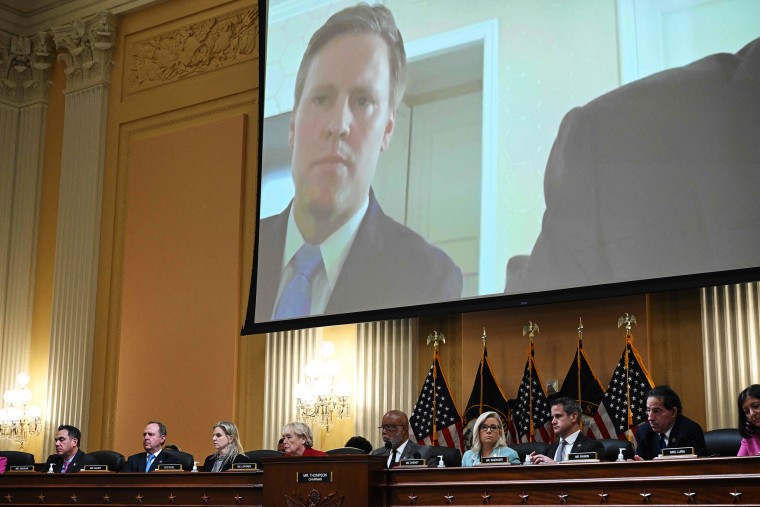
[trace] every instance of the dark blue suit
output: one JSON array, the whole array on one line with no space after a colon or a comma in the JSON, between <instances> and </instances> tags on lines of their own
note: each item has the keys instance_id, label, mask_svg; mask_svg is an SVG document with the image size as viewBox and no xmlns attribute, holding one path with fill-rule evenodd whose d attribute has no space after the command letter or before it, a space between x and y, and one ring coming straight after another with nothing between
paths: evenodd
<instances>
[{"instance_id":1,"label":"dark blue suit","mask_svg":"<svg viewBox=\"0 0 760 507\"><path fill-rule=\"evenodd\" d=\"M581 431L576 438L569 452L571 453L592 452L597 452L597 459L604 460L605 453L603 444L596 440L588 438ZM552 459L554 459L556 453L559 446L559 438L557 435L556 441L548 447L544 455Z\"/></svg>"},{"instance_id":2,"label":"dark blue suit","mask_svg":"<svg viewBox=\"0 0 760 507\"><path fill-rule=\"evenodd\" d=\"M707 455L703 431L700 425L688 418L679 414L676 419L670 434L667 447L693 447L696 454L702 456ZM637 447L636 454L646 460L650 460L660 454L658 447L659 441L659 434L653 431L648 422L639 426L637 432Z\"/></svg>"},{"instance_id":3,"label":"dark blue suit","mask_svg":"<svg viewBox=\"0 0 760 507\"><path fill-rule=\"evenodd\" d=\"M97 461L93 457L86 454L81 449L77 449L77 452L67 468L66 473L76 473L83 469L85 465L98 465ZM61 473L62 466L64 459L62 455L54 454L48 457L46 461L46 468L42 471L47 472L51 463L53 464L53 473Z\"/></svg>"},{"instance_id":4,"label":"dark blue suit","mask_svg":"<svg viewBox=\"0 0 760 507\"><path fill-rule=\"evenodd\" d=\"M129 456L122 472L146 472L147 456L147 452L143 452ZM169 453L162 451L153 461L148 472L156 470L159 464L175 464L180 462L177 458Z\"/></svg>"},{"instance_id":5,"label":"dark blue suit","mask_svg":"<svg viewBox=\"0 0 760 507\"><path fill-rule=\"evenodd\" d=\"M384 308L392 308L451 300L461 297L463 280L461 271L443 251L429 243L415 232L384 214L371 191L368 208L348 253L325 310L324 314L345 313ZM266 219L260 223L258 258L258 284L255 291L252 282L244 334L254 322L254 306L257 321L262 322L271 320L278 289L289 211L289 207L280 214Z\"/></svg>"}]
</instances>

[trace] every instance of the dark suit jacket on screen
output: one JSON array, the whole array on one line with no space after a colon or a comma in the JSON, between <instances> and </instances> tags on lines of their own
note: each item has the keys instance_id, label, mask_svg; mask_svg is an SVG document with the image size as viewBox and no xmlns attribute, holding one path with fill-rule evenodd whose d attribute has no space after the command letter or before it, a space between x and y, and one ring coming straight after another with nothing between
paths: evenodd
<instances>
[{"instance_id":1,"label":"dark suit jacket on screen","mask_svg":"<svg viewBox=\"0 0 760 507\"><path fill-rule=\"evenodd\" d=\"M757 197L760 175L760 38L745 46L738 54L714 54L681 68L667 70L619 88L569 112L563 120L547 164L544 183L546 205L541 232L528 259L513 258L508 265L506 292L525 292L665 276L674 273L701 273L760 266L760 201Z\"/></svg>"},{"instance_id":2,"label":"dark suit jacket on screen","mask_svg":"<svg viewBox=\"0 0 760 507\"><path fill-rule=\"evenodd\" d=\"M93 457L86 454L79 448L73 459L67 468L66 473L76 473L83 469L85 465L98 465L97 461ZM51 463L53 464L53 469L54 473L60 473L64 459L61 455L53 454L47 458L44 472L47 472Z\"/></svg>"},{"instance_id":3,"label":"dark suit jacket on screen","mask_svg":"<svg viewBox=\"0 0 760 507\"><path fill-rule=\"evenodd\" d=\"M703 431L700 425L688 418L682 415L678 415L671 431L668 443L668 447L693 447L696 454L702 456L707 455ZM659 434L653 431L649 423L644 423L638 427L637 434L637 447L636 454L649 461L660 454L658 449L659 439Z\"/></svg>"},{"instance_id":4,"label":"dark suit jacket on screen","mask_svg":"<svg viewBox=\"0 0 760 507\"><path fill-rule=\"evenodd\" d=\"M430 447L421 445L409 440L406 445L399 459L401 460L406 459L415 459L415 453L419 453L419 458L424 459L430 466L437 462ZM391 450L384 447L372 450L371 455L381 456L390 457Z\"/></svg>"},{"instance_id":5,"label":"dark suit jacket on screen","mask_svg":"<svg viewBox=\"0 0 760 507\"><path fill-rule=\"evenodd\" d=\"M325 314L345 313L371 309L399 307L445 301L461 297L463 280L461 271L445 253L408 228L396 222L384 214L371 191L368 209L361 223L342 268L325 310ZM283 213L263 220L260 226L258 257L258 286L255 292L252 282L244 333L254 323L254 304L257 322L271 320L278 289L290 205Z\"/></svg>"},{"instance_id":6,"label":"dark suit jacket on screen","mask_svg":"<svg viewBox=\"0 0 760 507\"><path fill-rule=\"evenodd\" d=\"M122 472L145 472L145 468L147 463L147 452L143 452L129 456ZM149 472L156 470L159 464L175 464L180 462L176 457L162 450L157 457L151 464Z\"/></svg>"},{"instance_id":7,"label":"dark suit jacket on screen","mask_svg":"<svg viewBox=\"0 0 760 507\"><path fill-rule=\"evenodd\" d=\"M586 437L583 433L579 433L569 452L571 453L588 452L596 452L598 459L603 460L604 456L604 447L602 443L596 440ZM554 459L556 453L559 446L559 439L558 436L556 441L548 447L544 455L552 459Z\"/></svg>"}]
</instances>

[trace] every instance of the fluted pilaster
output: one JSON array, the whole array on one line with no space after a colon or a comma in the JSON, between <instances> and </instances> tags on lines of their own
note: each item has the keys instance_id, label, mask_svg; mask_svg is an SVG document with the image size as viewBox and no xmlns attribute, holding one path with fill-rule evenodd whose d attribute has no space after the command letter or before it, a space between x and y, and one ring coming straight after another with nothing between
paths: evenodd
<instances>
[{"instance_id":1,"label":"fluted pilaster","mask_svg":"<svg viewBox=\"0 0 760 507\"><path fill-rule=\"evenodd\" d=\"M28 371L38 230L40 188L43 162L45 123L47 112L47 96L52 58L47 47L47 35L43 32L34 39L13 37L0 44L0 147L0 266L4 266L0 273L0 392L16 387L16 376L23 371Z\"/></svg>"},{"instance_id":2,"label":"fluted pilaster","mask_svg":"<svg viewBox=\"0 0 760 507\"><path fill-rule=\"evenodd\" d=\"M46 417L52 426L63 423L76 425L82 430L83 438L87 438L94 330L105 139L112 48L115 35L114 17L107 13L103 13L87 22L78 20L66 26L53 28L54 40L59 51L58 60L65 64L66 79L63 148L61 165L52 312ZM52 448L52 433L47 431L43 448Z\"/></svg>"}]
</instances>

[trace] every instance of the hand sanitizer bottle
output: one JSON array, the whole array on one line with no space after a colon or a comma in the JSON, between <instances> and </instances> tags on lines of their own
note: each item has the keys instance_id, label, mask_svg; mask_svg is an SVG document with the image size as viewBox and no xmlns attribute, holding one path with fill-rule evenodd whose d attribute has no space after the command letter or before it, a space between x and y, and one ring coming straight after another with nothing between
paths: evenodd
<instances>
[{"instance_id":1,"label":"hand sanitizer bottle","mask_svg":"<svg viewBox=\"0 0 760 507\"><path fill-rule=\"evenodd\" d=\"M438 455L438 461L437 468L444 468L445 466L442 455Z\"/></svg>"},{"instance_id":2,"label":"hand sanitizer bottle","mask_svg":"<svg viewBox=\"0 0 760 507\"><path fill-rule=\"evenodd\" d=\"M622 462L626 461L623 453L624 453L625 448L619 448L619 453L616 460L618 462Z\"/></svg>"},{"instance_id":3,"label":"hand sanitizer bottle","mask_svg":"<svg viewBox=\"0 0 760 507\"><path fill-rule=\"evenodd\" d=\"M52 473L50 474L54 473L54 471L53 467L54 467L53 463L50 463L49 468L47 472L48 473Z\"/></svg>"},{"instance_id":4,"label":"hand sanitizer bottle","mask_svg":"<svg viewBox=\"0 0 760 507\"><path fill-rule=\"evenodd\" d=\"M197 467L197 464L200 462L194 461L194 464L192 469L191 472L197 472L199 471Z\"/></svg>"}]
</instances>

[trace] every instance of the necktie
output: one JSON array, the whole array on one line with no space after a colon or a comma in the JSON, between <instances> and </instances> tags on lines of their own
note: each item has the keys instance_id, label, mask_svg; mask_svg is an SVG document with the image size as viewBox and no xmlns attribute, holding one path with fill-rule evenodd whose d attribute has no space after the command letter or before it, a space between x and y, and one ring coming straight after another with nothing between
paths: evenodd
<instances>
[{"instance_id":1,"label":"necktie","mask_svg":"<svg viewBox=\"0 0 760 507\"><path fill-rule=\"evenodd\" d=\"M311 306L311 282L319 267L323 266L321 253L318 245L306 243L296 252L293 261L296 273L294 277L287 285L283 291L274 314L274 319L279 319L300 317L309 315Z\"/></svg>"},{"instance_id":2,"label":"necktie","mask_svg":"<svg viewBox=\"0 0 760 507\"><path fill-rule=\"evenodd\" d=\"M70 462L69 460L65 460L63 464L61 469L61 473L66 473L68 467Z\"/></svg>"},{"instance_id":3,"label":"necktie","mask_svg":"<svg viewBox=\"0 0 760 507\"><path fill-rule=\"evenodd\" d=\"M392 449L389 461L388 468L391 468L396 465L396 458L398 454L398 453L397 449Z\"/></svg>"},{"instance_id":4,"label":"necktie","mask_svg":"<svg viewBox=\"0 0 760 507\"><path fill-rule=\"evenodd\" d=\"M147 455L146 466L145 472L149 472L153 461L155 459L155 455L151 454Z\"/></svg>"},{"instance_id":5,"label":"necktie","mask_svg":"<svg viewBox=\"0 0 760 507\"><path fill-rule=\"evenodd\" d=\"M667 447L666 438L665 434L660 432L660 436L658 444L658 449L661 453L662 450Z\"/></svg>"},{"instance_id":6,"label":"necktie","mask_svg":"<svg viewBox=\"0 0 760 507\"><path fill-rule=\"evenodd\" d=\"M560 462L564 461L564 449L567 442L563 439L561 439L558 446L557 452L555 457L555 461Z\"/></svg>"}]
</instances>

